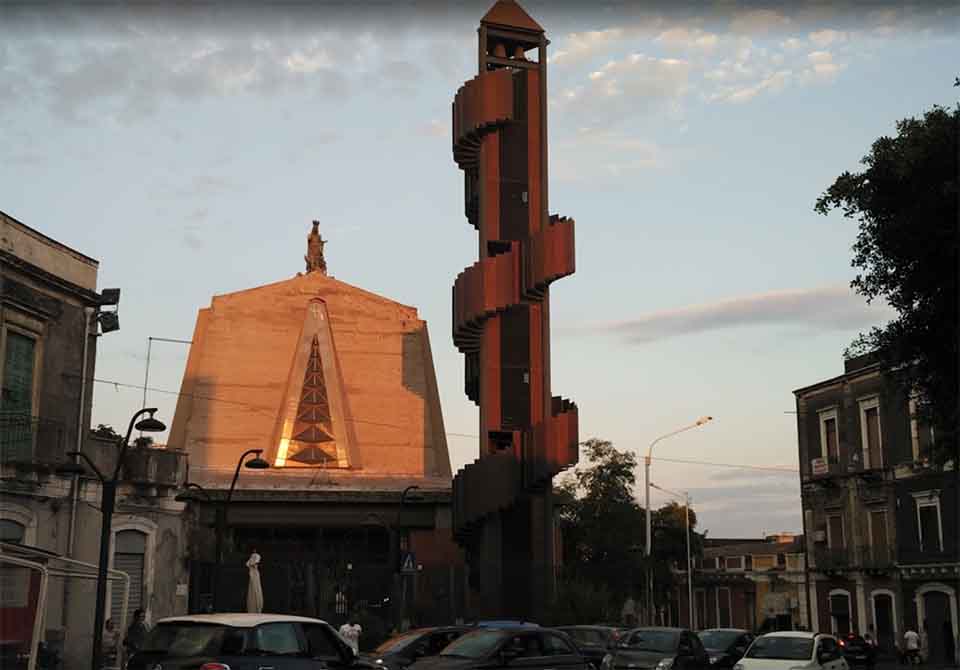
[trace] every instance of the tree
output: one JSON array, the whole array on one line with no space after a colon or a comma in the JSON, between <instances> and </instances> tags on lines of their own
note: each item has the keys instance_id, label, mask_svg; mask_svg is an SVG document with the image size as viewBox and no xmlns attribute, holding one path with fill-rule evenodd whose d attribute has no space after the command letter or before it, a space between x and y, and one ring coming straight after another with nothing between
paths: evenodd
<instances>
[{"instance_id":1,"label":"tree","mask_svg":"<svg viewBox=\"0 0 960 670\"><path fill-rule=\"evenodd\" d=\"M558 499L563 541L564 580L588 585L594 593L607 593L614 603L621 604L635 589L634 581L641 575L644 522L643 510L633 497L637 459L635 453L618 451L609 441L591 439L582 444L590 466L573 471L560 485Z\"/></svg>"},{"instance_id":2,"label":"tree","mask_svg":"<svg viewBox=\"0 0 960 670\"><path fill-rule=\"evenodd\" d=\"M878 298L885 299L898 314L892 322L860 335L847 350L847 356L876 352L893 378L909 393L917 392L919 410L936 430L935 459L942 464L957 454L958 388L958 215L958 128L960 124L960 106L951 111L936 105L919 119L909 118L897 122L897 137L879 137L861 162L867 169L858 173L843 172L818 199L814 210L824 215L837 208L860 225L853 251L852 266L860 270L850 285L870 302Z\"/></svg>"},{"instance_id":3,"label":"tree","mask_svg":"<svg viewBox=\"0 0 960 670\"><path fill-rule=\"evenodd\" d=\"M96 429L92 430L91 434L100 438L116 441L120 441L120 436L111 426L103 424L98 424Z\"/></svg>"}]
</instances>

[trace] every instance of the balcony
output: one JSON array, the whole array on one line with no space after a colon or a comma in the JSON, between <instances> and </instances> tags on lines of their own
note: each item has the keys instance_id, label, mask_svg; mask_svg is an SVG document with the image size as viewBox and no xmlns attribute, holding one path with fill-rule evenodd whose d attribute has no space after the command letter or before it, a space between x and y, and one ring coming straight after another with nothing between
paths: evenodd
<instances>
[{"instance_id":1,"label":"balcony","mask_svg":"<svg viewBox=\"0 0 960 670\"><path fill-rule=\"evenodd\" d=\"M817 546L814 550L815 569L823 571L838 571L850 569L853 563L851 549L846 547L836 548L832 548L821 546Z\"/></svg>"},{"instance_id":2,"label":"balcony","mask_svg":"<svg viewBox=\"0 0 960 670\"><path fill-rule=\"evenodd\" d=\"M894 548L887 546L875 546L868 545L859 547L859 552L861 567L870 570L884 570L892 568L895 562Z\"/></svg>"},{"instance_id":3,"label":"balcony","mask_svg":"<svg viewBox=\"0 0 960 670\"><path fill-rule=\"evenodd\" d=\"M17 412L0 412L0 463L12 465L24 465L42 463L53 464L62 455L64 447L64 426L61 422Z\"/></svg>"}]
</instances>

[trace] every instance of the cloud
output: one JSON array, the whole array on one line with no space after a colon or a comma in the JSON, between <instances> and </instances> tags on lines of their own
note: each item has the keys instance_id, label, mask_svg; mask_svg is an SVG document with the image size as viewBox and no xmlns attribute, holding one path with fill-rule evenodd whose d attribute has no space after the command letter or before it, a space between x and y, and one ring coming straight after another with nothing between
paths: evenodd
<instances>
[{"instance_id":1,"label":"cloud","mask_svg":"<svg viewBox=\"0 0 960 670\"><path fill-rule=\"evenodd\" d=\"M809 53L807 59L810 66L801 74L801 80L805 83L813 82L822 83L829 83L835 81L839 74L845 67L845 65L834 62L832 54L828 51L817 51Z\"/></svg>"},{"instance_id":2,"label":"cloud","mask_svg":"<svg viewBox=\"0 0 960 670\"><path fill-rule=\"evenodd\" d=\"M790 51L795 51L804 48L805 44L803 40L793 37L791 37L781 43L781 48Z\"/></svg>"},{"instance_id":3,"label":"cloud","mask_svg":"<svg viewBox=\"0 0 960 670\"><path fill-rule=\"evenodd\" d=\"M674 58L659 58L636 53L619 60L612 60L588 74L585 83L561 92L555 103L559 112L569 111L580 119L578 126L600 126L654 111L678 102L689 90L689 78L692 67L688 61Z\"/></svg>"},{"instance_id":4,"label":"cloud","mask_svg":"<svg viewBox=\"0 0 960 670\"><path fill-rule=\"evenodd\" d=\"M684 49L695 49L710 50L716 47L720 41L718 35L714 33L706 32L699 28L692 29L682 26L678 26L661 32L654 41L669 47Z\"/></svg>"},{"instance_id":5,"label":"cloud","mask_svg":"<svg viewBox=\"0 0 960 670\"><path fill-rule=\"evenodd\" d=\"M810 42L821 49L836 43L843 43L849 38L849 34L844 31L839 31L831 29L826 29L815 32L813 32L808 35Z\"/></svg>"},{"instance_id":6,"label":"cloud","mask_svg":"<svg viewBox=\"0 0 960 670\"><path fill-rule=\"evenodd\" d=\"M577 329L582 332L602 332L616 335L633 344L644 344L679 336L696 334L729 328L777 325L789 325L816 328L822 330L854 330L876 324L892 314L888 308L867 305L863 299L845 286L829 286L820 288L777 291L721 300L716 302L651 312L632 319Z\"/></svg>"},{"instance_id":7,"label":"cloud","mask_svg":"<svg viewBox=\"0 0 960 670\"><path fill-rule=\"evenodd\" d=\"M778 11L770 9L758 9L746 11L736 14L730 22L729 27L730 32L737 34L762 35L784 28L791 24L791 19Z\"/></svg>"},{"instance_id":8,"label":"cloud","mask_svg":"<svg viewBox=\"0 0 960 670\"><path fill-rule=\"evenodd\" d=\"M638 171L663 167L665 160L662 149L655 143L608 128L583 127L570 136L557 142L556 151L551 152L551 177L560 181L588 181L594 179L606 180L619 178Z\"/></svg>"},{"instance_id":9,"label":"cloud","mask_svg":"<svg viewBox=\"0 0 960 670\"><path fill-rule=\"evenodd\" d=\"M421 126L416 129L417 134L426 137L449 137L451 132L449 124L435 119Z\"/></svg>"},{"instance_id":10,"label":"cloud","mask_svg":"<svg viewBox=\"0 0 960 670\"><path fill-rule=\"evenodd\" d=\"M741 87L728 87L717 92L709 100L714 101L721 101L731 103L744 103L753 99L762 92L780 92L785 88L793 77L793 73L789 70L779 70L766 77L755 84Z\"/></svg>"},{"instance_id":11,"label":"cloud","mask_svg":"<svg viewBox=\"0 0 960 670\"><path fill-rule=\"evenodd\" d=\"M559 42L558 46L548 58L548 64L573 66L580 63L606 48L612 43L623 39L626 31L622 28L607 28L609 29L568 34L564 41Z\"/></svg>"}]
</instances>

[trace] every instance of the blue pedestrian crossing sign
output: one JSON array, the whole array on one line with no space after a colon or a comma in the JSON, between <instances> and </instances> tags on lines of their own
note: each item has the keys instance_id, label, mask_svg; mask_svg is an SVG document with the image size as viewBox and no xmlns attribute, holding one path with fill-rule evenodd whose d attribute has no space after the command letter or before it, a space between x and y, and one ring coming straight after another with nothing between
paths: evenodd
<instances>
[{"instance_id":1,"label":"blue pedestrian crossing sign","mask_svg":"<svg viewBox=\"0 0 960 670\"><path fill-rule=\"evenodd\" d=\"M416 573L416 564L414 554L411 552L405 552L401 562L401 573L406 574L412 574Z\"/></svg>"}]
</instances>

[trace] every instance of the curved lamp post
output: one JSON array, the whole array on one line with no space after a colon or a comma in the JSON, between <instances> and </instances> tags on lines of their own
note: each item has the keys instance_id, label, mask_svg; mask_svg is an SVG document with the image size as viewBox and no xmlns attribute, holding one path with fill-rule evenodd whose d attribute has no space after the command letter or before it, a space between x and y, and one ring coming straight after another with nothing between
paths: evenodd
<instances>
[{"instance_id":1,"label":"curved lamp post","mask_svg":"<svg viewBox=\"0 0 960 670\"><path fill-rule=\"evenodd\" d=\"M115 504L117 486L128 448L130 437L134 429L143 432L163 432L166 428L165 424L153 417L158 408L145 408L132 415L126 435L119 444L120 451L111 477L107 477L86 454L78 451L69 452L65 455L83 459L99 480L101 485L101 531L93 639L93 647L91 659L91 670L100 670L102 665L102 642L105 612L107 575L109 560L112 520ZM64 475L85 474L84 468L76 461L64 464L56 469L57 473ZM140 421L136 419L146 414L150 415Z\"/></svg>"},{"instance_id":2,"label":"curved lamp post","mask_svg":"<svg viewBox=\"0 0 960 670\"><path fill-rule=\"evenodd\" d=\"M681 433L704 425L713 420L713 416L702 416L693 423L658 437L650 443L644 460L645 472L646 550L648 578L647 605L648 624L652 625L653 606L652 571L649 566L649 560L652 554L652 544L650 500L650 470L653 448L658 442Z\"/></svg>"},{"instance_id":3,"label":"curved lamp post","mask_svg":"<svg viewBox=\"0 0 960 670\"><path fill-rule=\"evenodd\" d=\"M269 462L260 457L264 449L248 449L239 458L231 484L226 497L217 511L216 529L215 572L213 580L213 596L214 610L218 609L217 597L219 589L217 588L222 562L222 551L223 537L227 526L229 505L242 467L253 469L266 469L270 467ZM256 455L252 459L246 460L249 455Z\"/></svg>"}]
</instances>

